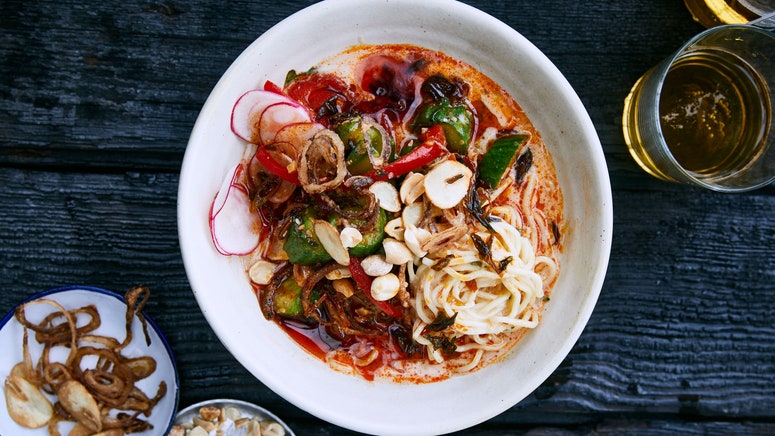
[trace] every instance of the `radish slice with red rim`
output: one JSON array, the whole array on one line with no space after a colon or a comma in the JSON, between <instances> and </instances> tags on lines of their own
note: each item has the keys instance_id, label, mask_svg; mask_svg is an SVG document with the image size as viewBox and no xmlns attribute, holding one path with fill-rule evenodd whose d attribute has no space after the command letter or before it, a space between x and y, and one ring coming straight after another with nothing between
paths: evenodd
<instances>
[{"instance_id":1,"label":"radish slice with red rim","mask_svg":"<svg viewBox=\"0 0 775 436\"><path fill-rule=\"evenodd\" d=\"M249 254L259 245L259 235L257 230L261 223L259 215L251 210L251 200L245 188L235 183L243 167L240 163L234 170L229 173L215 198L211 207L209 223L212 240L217 251L224 255L242 255Z\"/></svg>"},{"instance_id":2,"label":"radish slice with red rim","mask_svg":"<svg viewBox=\"0 0 775 436\"><path fill-rule=\"evenodd\" d=\"M230 186L236 183L244 168L242 164L240 163L228 171L219 190L216 195L210 209L210 219L212 220L213 216L219 213L219 212L223 207L228 195Z\"/></svg>"},{"instance_id":3,"label":"radish slice with red rim","mask_svg":"<svg viewBox=\"0 0 775 436\"><path fill-rule=\"evenodd\" d=\"M309 113L306 109L297 103L278 102L269 105L262 112L258 125L259 136L263 144L267 144L273 141L278 132L286 126L290 124L307 123L311 121Z\"/></svg>"},{"instance_id":4,"label":"radish slice with red rim","mask_svg":"<svg viewBox=\"0 0 775 436\"><path fill-rule=\"evenodd\" d=\"M232 110L231 119L231 129L233 133L242 139L248 142L255 143L260 140L259 124L265 110L270 106L275 104L282 103L292 107L296 107L297 112L306 114L304 121L310 121L310 116L306 109L298 102L284 95L264 90L256 89L247 92L240 97L235 104Z\"/></svg>"}]
</instances>

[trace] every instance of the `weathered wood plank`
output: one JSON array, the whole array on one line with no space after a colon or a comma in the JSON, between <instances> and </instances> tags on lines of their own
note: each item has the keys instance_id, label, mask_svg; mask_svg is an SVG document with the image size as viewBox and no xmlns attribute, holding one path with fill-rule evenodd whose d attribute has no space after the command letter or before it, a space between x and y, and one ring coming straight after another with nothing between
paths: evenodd
<instances>
[{"instance_id":1,"label":"weathered wood plank","mask_svg":"<svg viewBox=\"0 0 775 436\"><path fill-rule=\"evenodd\" d=\"M0 60L0 123L6 127L0 146L0 161L11 165L86 166L97 168L137 168L150 167L177 170L190 130L213 85L237 55L259 35L287 15L314 2L306 1L284 1L271 4L244 2L197 2L177 3L119 2L114 0L87 5L77 1L3 2L0 20ZM620 2L614 13L605 2L576 4L553 0L537 5L527 1L468 1L516 29L546 53L568 79L587 106L614 168L622 165L632 171L632 162L624 148L619 121L623 99L636 77L698 30L699 25L687 25L688 12L677 2L662 1L658 6L630 0ZM89 152L99 153L99 158L89 158ZM627 22L625 27L610 22Z\"/></svg>"}]
</instances>

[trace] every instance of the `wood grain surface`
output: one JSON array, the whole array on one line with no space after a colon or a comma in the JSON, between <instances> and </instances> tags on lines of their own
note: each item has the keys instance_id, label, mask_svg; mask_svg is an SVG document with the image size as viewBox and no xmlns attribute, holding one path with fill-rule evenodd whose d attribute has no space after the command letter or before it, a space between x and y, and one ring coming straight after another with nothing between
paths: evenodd
<instances>
[{"instance_id":1,"label":"wood grain surface","mask_svg":"<svg viewBox=\"0 0 775 436\"><path fill-rule=\"evenodd\" d=\"M284 418L301 435L354 434L322 421L286 402L250 375L220 344L194 301L181 260L177 236L176 207L178 174L189 133L208 94L226 68L252 40L284 18L314 1L32 1L0 0L0 315L36 292L68 284L89 284L122 292L137 283L150 286L154 294L147 311L167 334L177 359L181 383L180 407L207 399L229 396L256 403ZM614 237L610 264L599 302L580 340L556 372L529 397L506 412L460 434L775 434L775 186L744 194L724 195L655 180L640 170L628 154L621 132L622 102L635 79L701 29L679 0L570 1L474 0L466 2L496 17L522 33L552 60L579 94L597 128L609 168L614 198Z\"/></svg>"}]
</instances>

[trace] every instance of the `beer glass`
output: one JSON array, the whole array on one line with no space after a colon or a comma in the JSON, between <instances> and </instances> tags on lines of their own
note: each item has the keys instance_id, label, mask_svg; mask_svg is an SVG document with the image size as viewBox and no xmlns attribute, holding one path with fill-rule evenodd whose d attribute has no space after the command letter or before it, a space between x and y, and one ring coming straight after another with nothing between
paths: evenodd
<instances>
[{"instance_id":1,"label":"beer glass","mask_svg":"<svg viewBox=\"0 0 775 436\"><path fill-rule=\"evenodd\" d=\"M769 14L775 11L775 2L772 0L684 0L685 5L692 15L694 20L707 28L725 24L744 24Z\"/></svg>"},{"instance_id":2,"label":"beer glass","mask_svg":"<svg viewBox=\"0 0 775 436\"><path fill-rule=\"evenodd\" d=\"M775 177L775 130L772 125L775 96L775 33L750 25L725 25L709 29L694 37L673 54L650 70L635 83L625 100L623 116L623 134L632 157L648 173L663 180L692 184L723 192L737 192L755 189L771 183Z\"/></svg>"}]
</instances>

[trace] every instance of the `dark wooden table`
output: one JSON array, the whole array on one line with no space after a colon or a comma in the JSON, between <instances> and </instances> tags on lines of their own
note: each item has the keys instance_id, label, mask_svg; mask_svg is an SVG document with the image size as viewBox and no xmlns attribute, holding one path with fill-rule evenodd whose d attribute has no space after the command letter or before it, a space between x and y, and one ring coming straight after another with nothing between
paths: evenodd
<instances>
[{"instance_id":1,"label":"dark wooden table","mask_svg":"<svg viewBox=\"0 0 775 436\"><path fill-rule=\"evenodd\" d=\"M254 402L275 412L301 435L352 434L295 408L255 379L225 350L204 319L192 295L179 252L176 222L176 201L178 174L190 130L213 85L238 54L264 30L313 1L104 0L100 1L0 0L0 313L5 313L26 297L43 290L69 284L93 285L122 292L138 283L150 286L154 294L147 311L162 326L176 355L181 381L180 407L210 398L229 397ZM576 346L555 373L525 400L494 419L468 430L464 434L579 433L758 433L775 432L775 185L747 194L725 195L655 180L640 170L629 156L620 130L624 95L642 73L700 30L680 0L542 0L467 0L518 30L542 50L568 78L587 108L600 136L612 180L615 231L609 271L596 309Z\"/></svg>"}]
</instances>

